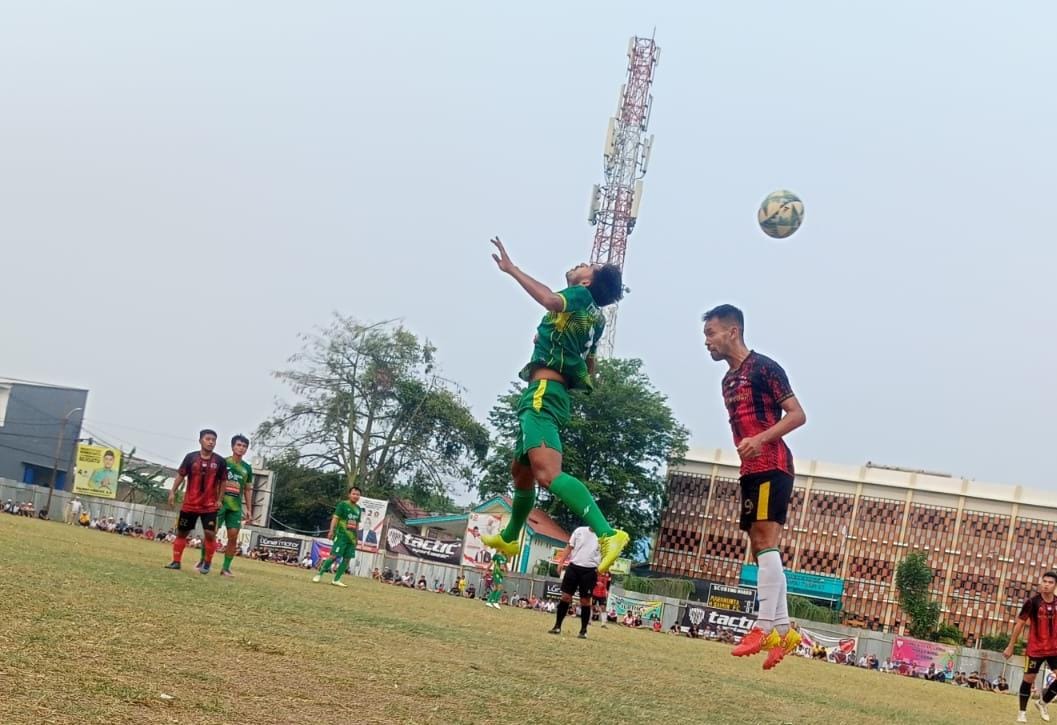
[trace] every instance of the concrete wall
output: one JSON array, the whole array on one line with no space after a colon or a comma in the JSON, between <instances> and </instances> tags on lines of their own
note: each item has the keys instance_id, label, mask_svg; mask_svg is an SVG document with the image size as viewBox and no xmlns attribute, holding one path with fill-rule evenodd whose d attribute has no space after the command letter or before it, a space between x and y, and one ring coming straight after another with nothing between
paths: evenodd
<instances>
[{"instance_id":1,"label":"concrete wall","mask_svg":"<svg viewBox=\"0 0 1057 725\"><path fill-rule=\"evenodd\" d=\"M141 523L144 528L150 527L157 531L165 532L175 527L176 513L148 505L138 504L88 496L78 496L80 500L92 518L114 517L116 520L122 518L131 523ZM9 499L19 503L27 501L33 502L36 511L42 510L46 505L49 489L45 487L23 483L8 479L0 478L0 501L5 502ZM52 500L52 505L48 518L53 521L62 521L68 504L74 497L71 492L56 490Z\"/></svg>"}]
</instances>

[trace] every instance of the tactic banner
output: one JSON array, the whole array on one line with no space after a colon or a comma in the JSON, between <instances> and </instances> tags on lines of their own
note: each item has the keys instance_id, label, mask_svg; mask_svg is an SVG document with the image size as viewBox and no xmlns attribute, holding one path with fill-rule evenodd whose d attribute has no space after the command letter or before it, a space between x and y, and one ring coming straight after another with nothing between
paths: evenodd
<instances>
[{"instance_id":1,"label":"tactic banner","mask_svg":"<svg viewBox=\"0 0 1057 725\"><path fill-rule=\"evenodd\" d=\"M755 618L746 614L687 602L684 607L680 624L683 631L688 631L692 625L699 630L710 630L719 631L725 629L732 630L735 634L743 636L749 632L755 623Z\"/></svg>"},{"instance_id":2,"label":"tactic banner","mask_svg":"<svg viewBox=\"0 0 1057 725\"><path fill-rule=\"evenodd\" d=\"M455 539L445 539L422 537L408 530L401 524L395 521L390 521L385 538L386 550L391 553L414 557L434 562L457 565L461 563L462 541Z\"/></svg>"}]
</instances>

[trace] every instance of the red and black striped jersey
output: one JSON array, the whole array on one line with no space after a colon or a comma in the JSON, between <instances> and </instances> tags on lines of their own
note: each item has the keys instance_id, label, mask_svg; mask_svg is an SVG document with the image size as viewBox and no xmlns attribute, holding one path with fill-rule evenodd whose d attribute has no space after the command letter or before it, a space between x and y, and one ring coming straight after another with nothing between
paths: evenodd
<instances>
[{"instance_id":1,"label":"red and black striped jersey","mask_svg":"<svg viewBox=\"0 0 1057 725\"><path fill-rule=\"evenodd\" d=\"M1029 626L1027 647L1025 652L1028 657L1036 658L1057 656L1057 598L1046 602L1039 593L1026 600L1019 615L1019 619L1028 622Z\"/></svg>"},{"instance_id":2,"label":"red and black striped jersey","mask_svg":"<svg viewBox=\"0 0 1057 725\"><path fill-rule=\"evenodd\" d=\"M203 458L199 450L185 455L178 472L187 479L186 490L181 510L190 513L211 513L216 511L221 484L227 479L227 465L224 458L215 453L208 458Z\"/></svg>"},{"instance_id":3,"label":"red and black striped jersey","mask_svg":"<svg viewBox=\"0 0 1057 725\"><path fill-rule=\"evenodd\" d=\"M757 435L770 428L782 418L782 402L794 396L786 374L780 365L770 358L751 351L738 368L728 371L722 382L722 390L736 446L745 438ZM747 475L778 470L794 475L792 453L783 440L779 439L763 445L761 454L754 458L741 460L741 475Z\"/></svg>"}]
</instances>

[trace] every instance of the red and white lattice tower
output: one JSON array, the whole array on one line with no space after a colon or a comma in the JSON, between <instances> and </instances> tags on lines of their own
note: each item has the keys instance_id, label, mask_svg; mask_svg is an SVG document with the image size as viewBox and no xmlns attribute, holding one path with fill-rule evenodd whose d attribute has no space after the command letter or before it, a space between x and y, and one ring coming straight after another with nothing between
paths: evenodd
<instances>
[{"instance_id":1,"label":"red and white lattice tower","mask_svg":"<svg viewBox=\"0 0 1057 725\"><path fill-rule=\"evenodd\" d=\"M643 190L641 178L645 175L654 138L646 135L652 103L651 87L660 52L653 38L633 37L629 42L627 81L620 91L618 113L609 121L604 150L604 182L593 187L590 207L589 222L596 226L591 263L615 264L623 269L628 238L635 226ZM605 333L599 345L599 356L611 357L614 349L617 305L607 307Z\"/></svg>"}]
</instances>

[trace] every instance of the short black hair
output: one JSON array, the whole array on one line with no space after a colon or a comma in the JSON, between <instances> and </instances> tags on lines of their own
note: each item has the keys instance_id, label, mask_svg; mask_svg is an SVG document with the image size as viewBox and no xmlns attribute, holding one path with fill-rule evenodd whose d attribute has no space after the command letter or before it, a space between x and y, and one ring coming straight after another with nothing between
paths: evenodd
<instances>
[{"instance_id":1,"label":"short black hair","mask_svg":"<svg viewBox=\"0 0 1057 725\"><path fill-rule=\"evenodd\" d=\"M358 492L362 493L361 489L357 486L353 485L354 486L350 486L347 493L351 493L354 490L358 491Z\"/></svg>"},{"instance_id":2,"label":"short black hair","mask_svg":"<svg viewBox=\"0 0 1057 725\"><path fill-rule=\"evenodd\" d=\"M237 434L231 438L231 446L233 447L236 443L240 442L244 443L249 448L250 442L248 438L242 434Z\"/></svg>"},{"instance_id":3,"label":"short black hair","mask_svg":"<svg viewBox=\"0 0 1057 725\"><path fill-rule=\"evenodd\" d=\"M1051 570L1044 573L1042 576L1043 579L1049 578L1057 582L1057 572Z\"/></svg>"},{"instance_id":4,"label":"short black hair","mask_svg":"<svg viewBox=\"0 0 1057 725\"><path fill-rule=\"evenodd\" d=\"M744 313L738 308L729 304L721 304L702 314L702 322L707 322L714 319L730 323L736 324L740 331L744 333Z\"/></svg>"},{"instance_id":5,"label":"short black hair","mask_svg":"<svg viewBox=\"0 0 1057 725\"><path fill-rule=\"evenodd\" d=\"M624 291L621 268L613 264L607 264L595 269L588 289L597 306L604 307L619 301L623 296Z\"/></svg>"},{"instance_id":6,"label":"short black hair","mask_svg":"<svg viewBox=\"0 0 1057 725\"><path fill-rule=\"evenodd\" d=\"M104 458L108 456L112 458L116 456L112 450L107 450L103 455Z\"/></svg>"},{"instance_id":7,"label":"short black hair","mask_svg":"<svg viewBox=\"0 0 1057 725\"><path fill-rule=\"evenodd\" d=\"M199 434L199 438L200 440L207 435L213 435L215 439L217 436L216 430L206 428L201 430Z\"/></svg>"}]
</instances>

